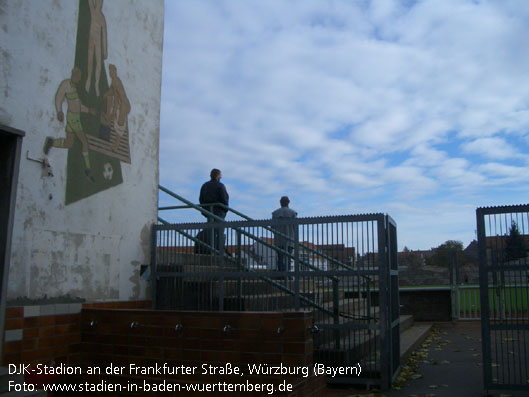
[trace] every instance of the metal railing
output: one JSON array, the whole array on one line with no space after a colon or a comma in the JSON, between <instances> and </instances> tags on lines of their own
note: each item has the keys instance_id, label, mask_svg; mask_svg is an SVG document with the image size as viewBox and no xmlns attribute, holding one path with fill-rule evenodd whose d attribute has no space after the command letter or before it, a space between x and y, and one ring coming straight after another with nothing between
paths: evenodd
<instances>
[{"instance_id":1,"label":"metal railing","mask_svg":"<svg viewBox=\"0 0 529 397\"><path fill-rule=\"evenodd\" d=\"M254 220L229 208L243 220L223 222L206 209L190 202L160 186L162 191L182 201L185 205L165 207L160 210L194 208L214 221L156 225L153 229L152 287L154 307L161 309L255 311L288 311L309 310L313 312L314 324L314 361L335 366L357 365L362 360L362 378L350 377L336 378L336 382L363 383L389 387L392 378L398 369L400 356L398 282L396 255L396 226L389 216L381 214L356 215L280 220ZM379 307L371 306L371 293L374 289L379 296ZM278 261L285 257L286 271L278 270ZM277 245L278 237L283 241L282 247ZM283 233L288 228L294 233ZM285 245L285 239L291 242Z\"/></svg>"},{"instance_id":2,"label":"metal railing","mask_svg":"<svg viewBox=\"0 0 529 397\"><path fill-rule=\"evenodd\" d=\"M529 261L527 253L529 230L529 205L478 208L476 212L480 265L480 305L481 309L483 364L485 390L529 390Z\"/></svg>"},{"instance_id":3,"label":"metal railing","mask_svg":"<svg viewBox=\"0 0 529 397\"><path fill-rule=\"evenodd\" d=\"M496 319L503 317L506 320L512 320L527 317L527 288L514 284L510 285L508 284L503 286L501 290L496 287L489 287L488 298L489 318ZM460 320L481 320L480 286L476 285L458 285L452 288L455 294L454 306L456 310L454 317ZM500 291L502 295L499 295Z\"/></svg>"}]
</instances>

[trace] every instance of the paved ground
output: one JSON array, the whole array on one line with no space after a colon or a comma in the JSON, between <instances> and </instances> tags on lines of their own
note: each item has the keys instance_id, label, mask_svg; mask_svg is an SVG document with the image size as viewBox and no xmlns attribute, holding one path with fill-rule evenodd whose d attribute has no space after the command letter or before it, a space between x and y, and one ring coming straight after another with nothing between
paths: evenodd
<instances>
[{"instance_id":1,"label":"paved ground","mask_svg":"<svg viewBox=\"0 0 529 397\"><path fill-rule=\"evenodd\" d=\"M366 396L380 397L474 397L487 395L483 388L481 345L481 330L480 323L475 321L460 321L455 323L446 323L436 324L433 331L427 339L410 357L407 363L403 368L392 390L379 393L373 391L357 390L329 390L328 396ZM528 396L529 392L521 392L507 391L499 392L495 391L488 395L506 397Z\"/></svg>"}]
</instances>

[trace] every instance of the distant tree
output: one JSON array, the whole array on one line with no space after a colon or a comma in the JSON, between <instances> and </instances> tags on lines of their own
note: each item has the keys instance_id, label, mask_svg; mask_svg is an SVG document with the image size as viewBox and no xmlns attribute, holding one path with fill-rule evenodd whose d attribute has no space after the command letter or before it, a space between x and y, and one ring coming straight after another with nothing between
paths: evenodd
<instances>
[{"instance_id":1,"label":"distant tree","mask_svg":"<svg viewBox=\"0 0 529 397\"><path fill-rule=\"evenodd\" d=\"M403 254L402 258L403 260L401 264L407 266L411 268L416 268L421 266L422 260L420 254L420 253L412 251L407 247L405 246L403 250Z\"/></svg>"},{"instance_id":2,"label":"distant tree","mask_svg":"<svg viewBox=\"0 0 529 397\"><path fill-rule=\"evenodd\" d=\"M510 229L509 234L505 239L505 256L506 260L513 260L522 258L526 258L528 248L526 242L524 238L519 231L518 226L516 222L512 221Z\"/></svg>"},{"instance_id":3,"label":"distant tree","mask_svg":"<svg viewBox=\"0 0 529 397\"><path fill-rule=\"evenodd\" d=\"M433 250L434 252L432 256L429 260L430 264L438 266L444 266L448 267L452 264L452 260L455 260L455 255L459 255L460 265L463 258L463 243L460 241L452 240L448 240Z\"/></svg>"}]
</instances>

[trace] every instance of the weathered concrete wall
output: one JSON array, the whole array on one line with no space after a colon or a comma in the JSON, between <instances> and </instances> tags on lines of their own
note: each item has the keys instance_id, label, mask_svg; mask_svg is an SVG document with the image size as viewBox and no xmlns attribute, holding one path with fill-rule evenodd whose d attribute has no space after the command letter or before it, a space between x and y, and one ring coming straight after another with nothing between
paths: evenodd
<instances>
[{"instance_id":1,"label":"weathered concrete wall","mask_svg":"<svg viewBox=\"0 0 529 397\"><path fill-rule=\"evenodd\" d=\"M0 2L0 68L0 123L25 131L17 195L8 294L8 300L19 297L38 298L68 295L89 300L143 299L147 294L147 281L139 280L140 266L150 262L149 229L157 217L158 150L164 7L163 0L115 0L101 2L97 0L18 0ZM53 176L49 176L40 163L29 159L49 161Z\"/></svg>"}]
</instances>

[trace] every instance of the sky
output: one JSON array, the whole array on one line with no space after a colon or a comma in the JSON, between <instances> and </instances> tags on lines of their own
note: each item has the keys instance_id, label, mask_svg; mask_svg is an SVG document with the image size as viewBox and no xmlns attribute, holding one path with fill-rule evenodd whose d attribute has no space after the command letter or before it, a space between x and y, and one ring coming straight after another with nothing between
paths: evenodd
<instances>
[{"instance_id":1,"label":"sky","mask_svg":"<svg viewBox=\"0 0 529 397\"><path fill-rule=\"evenodd\" d=\"M282 195L290 196L290 205L301 217L310 216L388 213L397 223L399 249L429 249L449 240L460 240L466 247L475 237L475 209L481 207L529 203L529 5L526 0L469 1L461 0L396 1L338 0L167 0L165 6L160 143L160 184L196 203L202 183L208 180L211 168L221 168L232 207L256 219L270 218ZM167 205L166 196L160 196L160 205Z\"/></svg>"}]
</instances>

